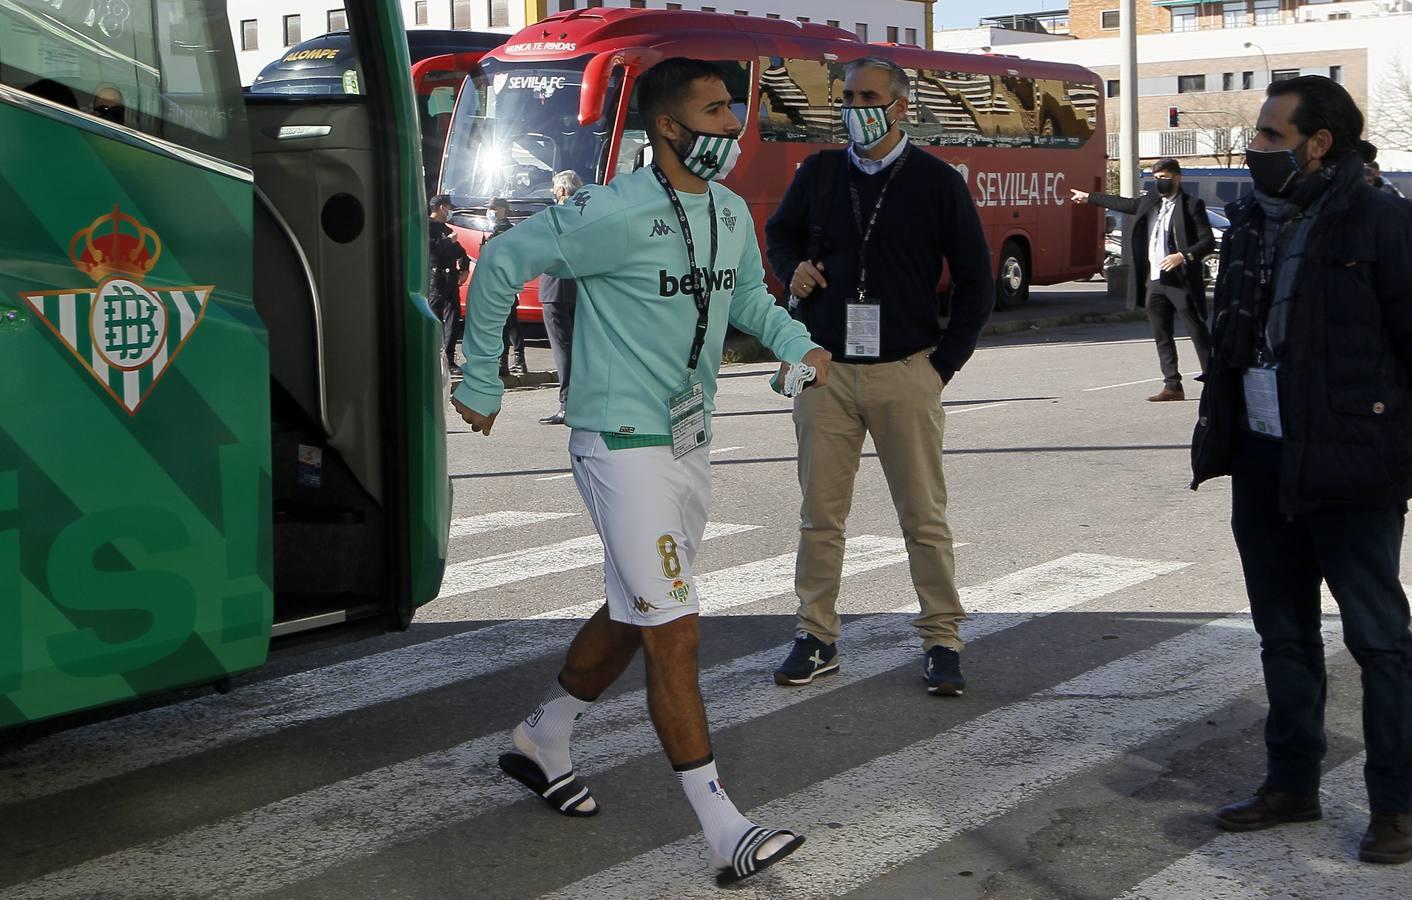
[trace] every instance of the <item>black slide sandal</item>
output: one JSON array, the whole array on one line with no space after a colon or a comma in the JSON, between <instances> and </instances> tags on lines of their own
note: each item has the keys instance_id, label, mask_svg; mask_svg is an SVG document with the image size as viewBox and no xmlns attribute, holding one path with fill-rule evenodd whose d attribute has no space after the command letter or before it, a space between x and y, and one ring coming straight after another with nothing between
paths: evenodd
<instances>
[{"instance_id":1,"label":"black slide sandal","mask_svg":"<svg viewBox=\"0 0 1412 900\"><path fill-rule=\"evenodd\" d=\"M597 814L600 808L595 804L592 809L584 811L582 807L593 800L588 788L579 783L572 771L550 784L537 763L521 753L507 752L499 757L498 764L503 772L522 784L544 800L555 811L570 817L589 817Z\"/></svg>"},{"instance_id":2,"label":"black slide sandal","mask_svg":"<svg viewBox=\"0 0 1412 900\"><path fill-rule=\"evenodd\" d=\"M726 887L758 873L793 853L804 841L804 837L787 830L769 830L757 826L748 831L738 842L731 865L720 869L716 878L718 886ZM768 840L781 835L788 835L793 839L765 859L757 859L755 854Z\"/></svg>"}]
</instances>

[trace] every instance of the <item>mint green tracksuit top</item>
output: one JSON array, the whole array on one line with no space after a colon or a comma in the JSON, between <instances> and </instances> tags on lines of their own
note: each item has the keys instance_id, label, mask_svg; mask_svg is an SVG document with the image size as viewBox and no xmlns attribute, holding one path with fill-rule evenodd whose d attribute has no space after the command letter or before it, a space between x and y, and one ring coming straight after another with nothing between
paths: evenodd
<instances>
[{"instance_id":1,"label":"mint green tracksuit top","mask_svg":"<svg viewBox=\"0 0 1412 900\"><path fill-rule=\"evenodd\" d=\"M646 168L603 185L588 186L565 204L544 209L486 245L475 269L467 304L468 317L463 343L463 381L453 394L458 401L484 416L499 411L504 387L498 376L504 325L516 294L529 279L544 273L578 281L566 423L573 428L624 436L670 435L669 397L684 381L698 315L688 278L688 257L678 218L667 196L651 170ZM717 215L718 251L711 282L709 326L698 368L708 415L714 409L718 373L728 323L756 337L780 359L795 365L814 346L805 328L774 302L766 287L756 232L745 201L724 186L711 184ZM690 221L698 268L709 267L711 239L706 194L678 193Z\"/></svg>"}]
</instances>

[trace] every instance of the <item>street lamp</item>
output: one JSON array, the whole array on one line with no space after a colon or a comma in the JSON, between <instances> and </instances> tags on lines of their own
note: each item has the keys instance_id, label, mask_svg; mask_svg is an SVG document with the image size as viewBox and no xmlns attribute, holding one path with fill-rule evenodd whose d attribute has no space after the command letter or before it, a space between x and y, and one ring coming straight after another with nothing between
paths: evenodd
<instances>
[{"instance_id":1,"label":"street lamp","mask_svg":"<svg viewBox=\"0 0 1412 900\"><path fill-rule=\"evenodd\" d=\"M1245 49L1255 49L1259 51L1264 61L1267 78L1267 85L1272 79L1272 73L1267 55L1263 48L1258 44L1247 40L1244 44Z\"/></svg>"}]
</instances>

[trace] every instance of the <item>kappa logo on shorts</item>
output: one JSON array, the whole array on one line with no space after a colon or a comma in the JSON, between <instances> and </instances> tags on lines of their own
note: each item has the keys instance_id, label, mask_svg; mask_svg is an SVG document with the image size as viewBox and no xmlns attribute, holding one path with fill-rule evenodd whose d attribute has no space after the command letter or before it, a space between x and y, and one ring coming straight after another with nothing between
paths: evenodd
<instances>
[{"instance_id":1,"label":"kappa logo on shorts","mask_svg":"<svg viewBox=\"0 0 1412 900\"><path fill-rule=\"evenodd\" d=\"M649 237L660 237L676 233L674 229L669 226L665 220L661 219L656 219L650 232Z\"/></svg>"},{"instance_id":2,"label":"kappa logo on shorts","mask_svg":"<svg viewBox=\"0 0 1412 900\"><path fill-rule=\"evenodd\" d=\"M734 232L739 217L733 215L729 207L722 208L721 220L726 226L730 232Z\"/></svg>"},{"instance_id":3,"label":"kappa logo on shorts","mask_svg":"<svg viewBox=\"0 0 1412 900\"><path fill-rule=\"evenodd\" d=\"M690 594L690 589L688 584L680 579L676 579L668 593L669 598L680 604L684 604L688 601Z\"/></svg>"},{"instance_id":4,"label":"kappa logo on shorts","mask_svg":"<svg viewBox=\"0 0 1412 900\"><path fill-rule=\"evenodd\" d=\"M629 435L634 434L637 429L633 426L629 426L625 425L618 428L618 434Z\"/></svg>"},{"instance_id":5,"label":"kappa logo on shorts","mask_svg":"<svg viewBox=\"0 0 1412 900\"><path fill-rule=\"evenodd\" d=\"M658 607L651 603L641 596L637 596L634 600L632 605L637 612L644 615L650 612L658 610Z\"/></svg>"}]
</instances>

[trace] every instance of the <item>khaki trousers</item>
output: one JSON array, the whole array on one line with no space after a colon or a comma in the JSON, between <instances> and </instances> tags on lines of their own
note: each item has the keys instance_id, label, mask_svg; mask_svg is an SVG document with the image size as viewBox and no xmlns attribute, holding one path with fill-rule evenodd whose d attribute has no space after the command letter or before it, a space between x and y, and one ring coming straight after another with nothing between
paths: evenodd
<instances>
[{"instance_id":1,"label":"khaki trousers","mask_svg":"<svg viewBox=\"0 0 1412 900\"><path fill-rule=\"evenodd\" d=\"M845 550L845 524L851 505L865 435L871 433L898 516L922 613L913 621L922 637L925 651L936 645L962 650L958 626L965 616L956 587L953 537L946 519L946 494L942 457L945 414L940 401L943 383L924 351L897 362L860 365L834 361L827 385L806 389L796 398L793 414L798 444L798 473L803 496L800 539L795 580L800 630L830 644L839 639L841 623L836 610Z\"/></svg>"}]
</instances>

